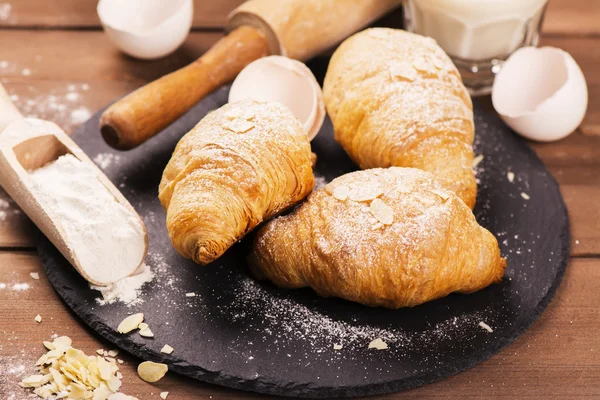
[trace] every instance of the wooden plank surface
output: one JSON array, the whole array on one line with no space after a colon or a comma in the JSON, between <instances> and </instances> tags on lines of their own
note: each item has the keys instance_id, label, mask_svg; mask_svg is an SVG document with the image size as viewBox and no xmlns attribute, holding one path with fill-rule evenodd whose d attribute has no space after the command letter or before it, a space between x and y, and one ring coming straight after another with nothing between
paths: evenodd
<instances>
[{"instance_id":1,"label":"wooden plank surface","mask_svg":"<svg viewBox=\"0 0 600 400\"><path fill-rule=\"evenodd\" d=\"M578 132L557 143L532 145L559 183L569 211L572 231L572 258L562 285L547 311L517 342L471 370L440 382L407 392L373 398L400 399L443 398L502 398L577 399L600 398L600 344L598 312L600 302L600 166L600 0L551 0L545 22L542 44L560 47L571 53L580 65L587 79L590 97L588 114ZM219 38L227 13L243 0L195 0L194 26L198 29L209 28L213 32L193 32L184 46L173 55L162 60L148 62L138 61L122 55L107 41L99 26L95 10L96 0L0 0L0 79L21 109L28 114L53 120L69 131L102 106L153 79L189 63L203 53ZM72 336L75 345L90 354L97 349L110 347L76 320L57 296L45 278L37 256L30 250L35 243L30 222L10 201L4 192L0 191L0 358L0 399L19 400L26 398L26 393L15 385L21 378L33 371L33 363L44 352L40 342L55 334ZM261 396L200 383L171 374L157 384L150 385L140 380L135 372L138 360L120 353L123 360L124 392L138 396L141 400L157 398L160 391L170 391L169 399L215 399L266 398ZM28 272L40 272L40 281L32 280ZM39 313L44 321L38 325L32 319ZM49 28L53 30L33 30L28 28Z\"/></svg>"},{"instance_id":2,"label":"wooden plank surface","mask_svg":"<svg viewBox=\"0 0 600 400\"><path fill-rule=\"evenodd\" d=\"M572 261L557 295L541 318L519 339L500 353L469 371L437 383L403 393L379 397L399 399L442 398L514 398L516 393L522 396L542 399L589 398L600 395L600 343L598 311L600 304L600 270L597 260L577 259ZM34 372L33 364L43 352L41 341L50 338L53 334L71 336L75 346L92 355L98 348L109 349L110 345L97 337L83 325L74 321L74 317L59 299L48 282L36 256L31 253L18 253L0 252L0 288L0 315L2 319L0 330L0 371L8 371L0 376L0 392L9 398L14 394L14 400L24 398L24 391L15 385L24 377ZM252 394L200 383L172 374L152 386L138 379L135 370L138 360L123 353L117 356L126 361L121 367L124 378L123 392L136 396L141 400L156 398L160 391L170 391L169 399L196 399L200 398L227 399L245 399L258 397ZM40 272L40 280L34 280L29 276L30 272ZM38 314L42 316L42 324L37 324L33 319ZM548 382L561 382L561 385L552 385ZM20 312L13 312L16 304Z\"/></svg>"},{"instance_id":3,"label":"wooden plank surface","mask_svg":"<svg viewBox=\"0 0 600 400\"><path fill-rule=\"evenodd\" d=\"M100 22L96 10L97 0L53 0L49 1L29 0L4 0L0 9L0 27L26 27L30 28L49 27L54 29L59 28L100 28ZM225 25L227 14L245 0L222 0L216 1L194 0L194 12L193 27L198 28L221 29Z\"/></svg>"},{"instance_id":4,"label":"wooden plank surface","mask_svg":"<svg viewBox=\"0 0 600 400\"><path fill-rule=\"evenodd\" d=\"M100 28L100 23L96 11L97 0L54 0L50 1L28 0L4 0L0 9L0 27L21 27L82 28ZM597 18L600 12L600 0L550 0L544 25L544 32L554 35L559 34L596 35L600 33L600 25ZM195 29L221 29L225 25L227 14L244 0L222 0L216 1L194 0L194 16L193 25Z\"/></svg>"}]
</instances>

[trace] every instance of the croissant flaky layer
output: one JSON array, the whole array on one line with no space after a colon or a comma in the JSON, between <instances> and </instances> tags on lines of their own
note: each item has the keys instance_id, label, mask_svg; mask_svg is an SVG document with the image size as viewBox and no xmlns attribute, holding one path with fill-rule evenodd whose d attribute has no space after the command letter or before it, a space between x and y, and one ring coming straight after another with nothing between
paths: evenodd
<instances>
[{"instance_id":1,"label":"croissant flaky layer","mask_svg":"<svg viewBox=\"0 0 600 400\"><path fill-rule=\"evenodd\" d=\"M288 109L279 104L248 101L243 101L226 105L208 115L180 140L164 172L159 188L159 200L168 213L166 222L169 235L176 250L182 255L204 265L213 261L225 252L229 247L264 220L275 215L305 198L313 190L314 180L312 172L310 143L300 123Z\"/></svg>"},{"instance_id":2,"label":"croissant flaky layer","mask_svg":"<svg viewBox=\"0 0 600 400\"><path fill-rule=\"evenodd\" d=\"M326 107L334 126L335 137L352 159L363 169L378 167L401 166L423 169L436 175L444 187L453 191L470 207L474 208L477 186L472 170L474 129L472 102L457 70L450 59L432 39L399 30L383 28L376 28L363 31L349 38L341 44L332 57L324 82L324 98Z\"/></svg>"},{"instance_id":3,"label":"croissant flaky layer","mask_svg":"<svg viewBox=\"0 0 600 400\"><path fill-rule=\"evenodd\" d=\"M470 209L452 192L443 188L432 175L418 169L392 167L387 169L373 169L346 174L329 183L324 189L313 192L303 204L290 214L272 220L259 230L249 261L251 270L256 277L270 280L280 287L289 288L311 287L322 296L335 296L367 305L394 308L414 306L455 292L471 293L501 280L506 262L501 256L496 238L488 231L479 225Z\"/></svg>"}]
</instances>

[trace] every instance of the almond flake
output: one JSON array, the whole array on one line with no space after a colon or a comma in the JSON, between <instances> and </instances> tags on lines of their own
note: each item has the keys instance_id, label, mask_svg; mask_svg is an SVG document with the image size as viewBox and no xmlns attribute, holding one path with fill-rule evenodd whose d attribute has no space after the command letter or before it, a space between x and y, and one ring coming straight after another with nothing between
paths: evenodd
<instances>
[{"instance_id":1,"label":"almond flake","mask_svg":"<svg viewBox=\"0 0 600 400\"><path fill-rule=\"evenodd\" d=\"M98 355L103 355L104 351L103 349L97 349L96 352Z\"/></svg>"},{"instance_id":2,"label":"almond flake","mask_svg":"<svg viewBox=\"0 0 600 400\"><path fill-rule=\"evenodd\" d=\"M393 79L399 78L404 79L410 81L414 81L418 77L418 73L416 69L410 64L405 62L401 62L393 65L389 68L390 77Z\"/></svg>"},{"instance_id":3,"label":"almond flake","mask_svg":"<svg viewBox=\"0 0 600 400\"><path fill-rule=\"evenodd\" d=\"M231 109L227 111L224 115L225 118L229 120L241 119L246 120L250 120L254 119L255 115L251 111L247 109L231 108Z\"/></svg>"},{"instance_id":4,"label":"almond flake","mask_svg":"<svg viewBox=\"0 0 600 400\"><path fill-rule=\"evenodd\" d=\"M168 370L168 365L160 363L155 363L150 361L146 361L139 364L137 370L138 374L142 380L151 383L157 382L159 380L166 374Z\"/></svg>"},{"instance_id":5,"label":"almond flake","mask_svg":"<svg viewBox=\"0 0 600 400\"><path fill-rule=\"evenodd\" d=\"M42 322L42 318L41 315L38 314L34 319L37 323L41 323Z\"/></svg>"},{"instance_id":6,"label":"almond flake","mask_svg":"<svg viewBox=\"0 0 600 400\"><path fill-rule=\"evenodd\" d=\"M43 345L49 350L53 350L54 348L54 346L52 342L47 341L43 341Z\"/></svg>"},{"instance_id":7,"label":"almond flake","mask_svg":"<svg viewBox=\"0 0 600 400\"><path fill-rule=\"evenodd\" d=\"M39 273L35 272L31 272L30 275L31 278L37 280L39 280Z\"/></svg>"},{"instance_id":8,"label":"almond flake","mask_svg":"<svg viewBox=\"0 0 600 400\"><path fill-rule=\"evenodd\" d=\"M522 198L526 200L530 200L530 196L526 193L522 192L521 195Z\"/></svg>"},{"instance_id":9,"label":"almond flake","mask_svg":"<svg viewBox=\"0 0 600 400\"><path fill-rule=\"evenodd\" d=\"M112 393L109 388L105 386L101 386L93 390L93 396L92 400L107 400L108 398Z\"/></svg>"},{"instance_id":10,"label":"almond flake","mask_svg":"<svg viewBox=\"0 0 600 400\"><path fill-rule=\"evenodd\" d=\"M112 349L108 351L108 355L111 357L114 357L118 355L119 354L119 350L117 349Z\"/></svg>"},{"instance_id":11,"label":"almond flake","mask_svg":"<svg viewBox=\"0 0 600 400\"><path fill-rule=\"evenodd\" d=\"M340 344L334 344L333 347L334 350L340 350L344 347Z\"/></svg>"},{"instance_id":12,"label":"almond flake","mask_svg":"<svg viewBox=\"0 0 600 400\"><path fill-rule=\"evenodd\" d=\"M161 399L166 400L169 393L170 392L164 391L166 392L161 392L160 395L159 395Z\"/></svg>"},{"instance_id":13,"label":"almond flake","mask_svg":"<svg viewBox=\"0 0 600 400\"><path fill-rule=\"evenodd\" d=\"M377 338L369 343L368 348L371 349L373 348L379 350L383 350L388 348L388 346L381 338Z\"/></svg>"},{"instance_id":14,"label":"almond flake","mask_svg":"<svg viewBox=\"0 0 600 400\"><path fill-rule=\"evenodd\" d=\"M229 120L223 123L223 127L233 132L238 133L245 133L249 131L254 127L253 123L243 119L237 119L233 120Z\"/></svg>"},{"instance_id":15,"label":"almond flake","mask_svg":"<svg viewBox=\"0 0 600 400\"><path fill-rule=\"evenodd\" d=\"M507 174L507 178L510 183L513 183L514 181L515 175L512 171L508 171Z\"/></svg>"},{"instance_id":16,"label":"almond flake","mask_svg":"<svg viewBox=\"0 0 600 400\"><path fill-rule=\"evenodd\" d=\"M488 325L485 322L481 321L478 325L490 333L494 332L493 331L493 329Z\"/></svg>"},{"instance_id":17,"label":"almond flake","mask_svg":"<svg viewBox=\"0 0 600 400\"><path fill-rule=\"evenodd\" d=\"M367 185L369 186L356 187L350 190L347 196L352 200L358 202L362 202L369 201L373 200L382 195L384 191L382 187L378 185Z\"/></svg>"},{"instance_id":18,"label":"almond flake","mask_svg":"<svg viewBox=\"0 0 600 400\"><path fill-rule=\"evenodd\" d=\"M380 199L376 199L371 202L370 209L372 215L380 222L385 225L389 225L393 224L394 220L394 214L392 209Z\"/></svg>"},{"instance_id":19,"label":"almond flake","mask_svg":"<svg viewBox=\"0 0 600 400\"><path fill-rule=\"evenodd\" d=\"M43 385L47 383L51 379L51 375L33 375L23 379L21 382L21 386L24 387L38 387Z\"/></svg>"},{"instance_id":20,"label":"almond flake","mask_svg":"<svg viewBox=\"0 0 600 400\"><path fill-rule=\"evenodd\" d=\"M162 353L167 354L171 354L174 350L170 345L166 344L165 344L160 351Z\"/></svg>"},{"instance_id":21,"label":"almond flake","mask_svg":"<svg viewBox=\"0 0 600 400\"><path fill-rule=\"evenodd\" d=\"M107 385L109 389L113 392L117 392L119 389L121 385L121 382L119 378L116 377L118 376L111 376L107 382Z\"/></svg>"},{"instance_id":22,"label":"almond flake","mask_svg":"<svg viewBox=\"0 0 600 400\"><path fill-rule=\"evenodd\" d=\"M384 225L381 223L379 222L371 226L371 230L376 230L381 229Z\"/></svg>"},{"instance_id":23,"label":"almond flake","mask_svg":"<svg viewBox=\"0 0 600 400\"><path fill-rule=\"evenodd\" d=\"M479 155L475 157L472 162L472 168L476 168L480 162L484 159L484 155Z\"/></svg>"},{"instance_id":24,"label":"almond flake","mask_svg":"<svg viewBox=\"0 0 600 400\"><path fill-rule=\"evenodd\" d=\"M121 359L117 359L117 361L119 364L123 364L125 362Z\"/></svg>"},{"instance_id":25,"label":"almond flake","mask_svg":"<svg viewBox=\"0 0 600 400\"><path fill-rule=\"evenodd\" d=\"M144 330L149 328L149 325L146 323L143 322L139 324L138 329L140 330Z\"/></svg>"},{"instance_id":26,"label":"almond flake","mask_svg":"<svg viewBox=\"0 0 600 400\"><path fill-rule=\"evenodd\" d=\"M344 201L348 198L349 191L348 187L344 186L337 186L333 191L333 197L337 199L337 200Z\"/></svg>"},{"instance_id":27,"label":"almond flake","mask_svg":"<svg viewBox=\"0 0 600 400\"><path fill-rule=\"evenodd\" d=\"M56 350L65 351L70 348L71 348L72 344L72 340L69 337L65 336L60 336L53 341L52 344Z\"/></svg>"},{"instance_id":28,"label":"almond flake","mask_svg":"<svg viewBox=\"0 0 600 400\"><path fill-rule=\"evenodd\" d=\"M370 29L368 32L369 36L376 38L383 39L387 39L389 36L387 32L387 31L380 29Z\"/></svg>"},{"instance_id":29,"label":"almond flake","mask_svg":"<svg viewBox=\"0 0 600 400\"><path fill-rule=\"evenodd\" d=\"M435 190L431 190L431 192L437 195L443 199L444 200L448 200L446 199L450 198L450 193L439 190L433 189Z\"/></svg>"},{"instance_id":30,"label":"almond flake","mask_svg":"<svg viewBox=\"0 0 600 400\"><path fill-rule=\"evenodd\" d=\"M124 319L119 325L117 329L119 333L124 334L128 333L138 328L138 327L143 321L144 317L144 313L138 313L130 316Z\"/></svg>"},{"instance_id":31,"label":"almond flake","mask_svg":"<svg viewBox=\"0 0 600 400\"><path fill-rule=\"evenodd\" d=\"M154 337L154 335L152 331L148 328L147 329L141 330L139 332L140 335L144 337Z\"/></svg>"}]
</instances>

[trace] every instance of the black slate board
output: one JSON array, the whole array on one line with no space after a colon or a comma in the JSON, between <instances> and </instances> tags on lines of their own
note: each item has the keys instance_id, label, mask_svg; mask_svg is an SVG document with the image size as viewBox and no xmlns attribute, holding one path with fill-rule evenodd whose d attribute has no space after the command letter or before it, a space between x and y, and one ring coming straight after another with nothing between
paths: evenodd
<instances>
[{"instance_id":1,"label":"black slate board","mask_svg":"<svg viewBox=\"0 0 600 400\"><path fill-rule=\"evenodd\" d=\"M445 378L486 359L514 340L535 321L555 293L567 266L569 237L567 213L556 183L534 153L493 115L476 103L476 153L486 156L478 166L479 192L475 212L479 221L498 237L503 255L509 258L504 282L470 295L455 295L410 309L393 310L373 309L337 299L321 299L310 290L285 291L251 279L246 270L247 240L235 246L211 266L203 268L179 256L171 246L164 223L165 214L157 199L157 187L163 170L179 138L197 123L208 111L224 104L227 98L227 87L215 92L158 136L135 150L125 153L116 152L105 145L98 132L98 113L74 134L75 141L104 168L106 173L141 215L148 229L150 242L148 260L158 277L143 288L142 303L129 307L121 303L101 306L95 301L98 296L45 238L41 240L39 251L51 283L70 308L98 334L123 349L143 359L168 363L170 370L197 379L230 387L276 395L311 397L355 396L399 391ZM312 146L318 157L316 175L329 181L339 175L357 169L333 139L331 123L327 120ZM134 312L143 312L155 335L155 339L145 339L134 333L125 336L116 333L116 327L126 315ZM389 350L367 350L368 343L379 336L387 341ZM165 343L175 348L172 356L159 353ZM478 325L482 320L494 329L492 334ZM506 179L509 170L516 174L513 184ZM342 350L333 351L333 344L343 344ZM185 297L186 292L195 292L197 297ZM525 200L520 193L527 193L531 199Z\"/></svg>"}]
</instances>

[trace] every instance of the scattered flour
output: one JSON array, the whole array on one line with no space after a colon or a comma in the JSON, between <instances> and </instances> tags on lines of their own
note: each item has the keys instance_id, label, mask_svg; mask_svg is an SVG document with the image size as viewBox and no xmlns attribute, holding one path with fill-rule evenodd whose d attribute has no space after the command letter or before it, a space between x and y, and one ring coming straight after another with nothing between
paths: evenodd
<instances>
[{"instance_id":1,"label":"scattered flour","mask_svg":"<svg viewBox=\"0 0 600 400\"><path fill-rule=\"evenodd\" d=\"M323 187L328 183L326 178L323 176L316 173L314 175L315 185L314 190L317 190Z\"/></svg>"},{"instance_id":2,"label":"scattered flour","mask_svg":"<svg viewBox=\"0 0 600 400\"><path fill-rule=\"evenodd\" d=\"M81 104L83 100L82 92L83 93L89 90L89 84L69 84L62 88L59 87L48 92L41 92L36 86L29 86L26 92L19 96L14 94L10 96L12 101L23 114L27 116L53 121L67 131L70 131L73 127L86 121L90 118L92 114L88 108ZM0 61L0 69L10 72L18 72L17 66L4 61ZM20 71L24 75L31 74L31 70L28 67Z\"/></svg>"},{"instance_id":3,"label":"scattered flour","mask_svg":"<svg viewBox=\"0 0 600 400\"><path fill-rule=\"evenodd\" d=\"M12 285L12 290L17 291L25 291L30 289L30 285L26 283L16 283Z\"/></svg>"},{"instance_id":4,"label":"scattered flour","mask_svg":"<svg viewBox=\"0 0 600 400\"><path fill-rule=\"evenodd\" d=\"M51 217L62 222L66 241L88 279L100 284L111 284L133 273L143 261L146 249L144 228L136 214L124 205L118 202L114 197L97 178L97 169L80 161L72 155L68 154L58 158L55 162L31 172L32 188L40 202Z\"/></svg>"},{"instance_id":5,"label":"scattered flour","mask_svg":"<svg viewBox=\"0 0 600 400\"><path fill-rule=\"evenodd\" d=\"M112 153L100 153L95 156L93 160L100 168L104 170L111 166L114 163L118 164L120 161L120 156Z\"/></svg>"},{"instance_id":6,"label":"scattered flour","mask_svg":"<svg viewBox=\"0 0 600 400\"><path fill-rule=\"evenodd\" d=\"M71 112L71 120L73 124L81 124L87 121L91 117L91 113L88 108L83 107L79 107Z\"/></svg>"},{"instance_id":7,"label":"scattered flour","mask_svg":"<svg viewBox=\"0 0 600 400\"><path fill-rule=\"evenodd\" d=\"M89 284L92 289L100 291L102 295L102 299L98 298L97 301L100 305L110 304L119 301L128 305L128 306L140 304L143 300L139 297L142 288L144 284L151 282L154 277L153 273L148 265L142 264L139 270L132 276L124 278L109 286L96 286Z\"/></svg>"},{"instance_id":8,"label":"scattered flour","mask_svg":"<svg viewBox=\"0 0 600 400\"><path fill-rule=\"evenodd\" d=\"M0 3L0 21L5 21L9 19L11 15L12 9L12 5L8 3Z\"/></svg>"}]
</instances>

